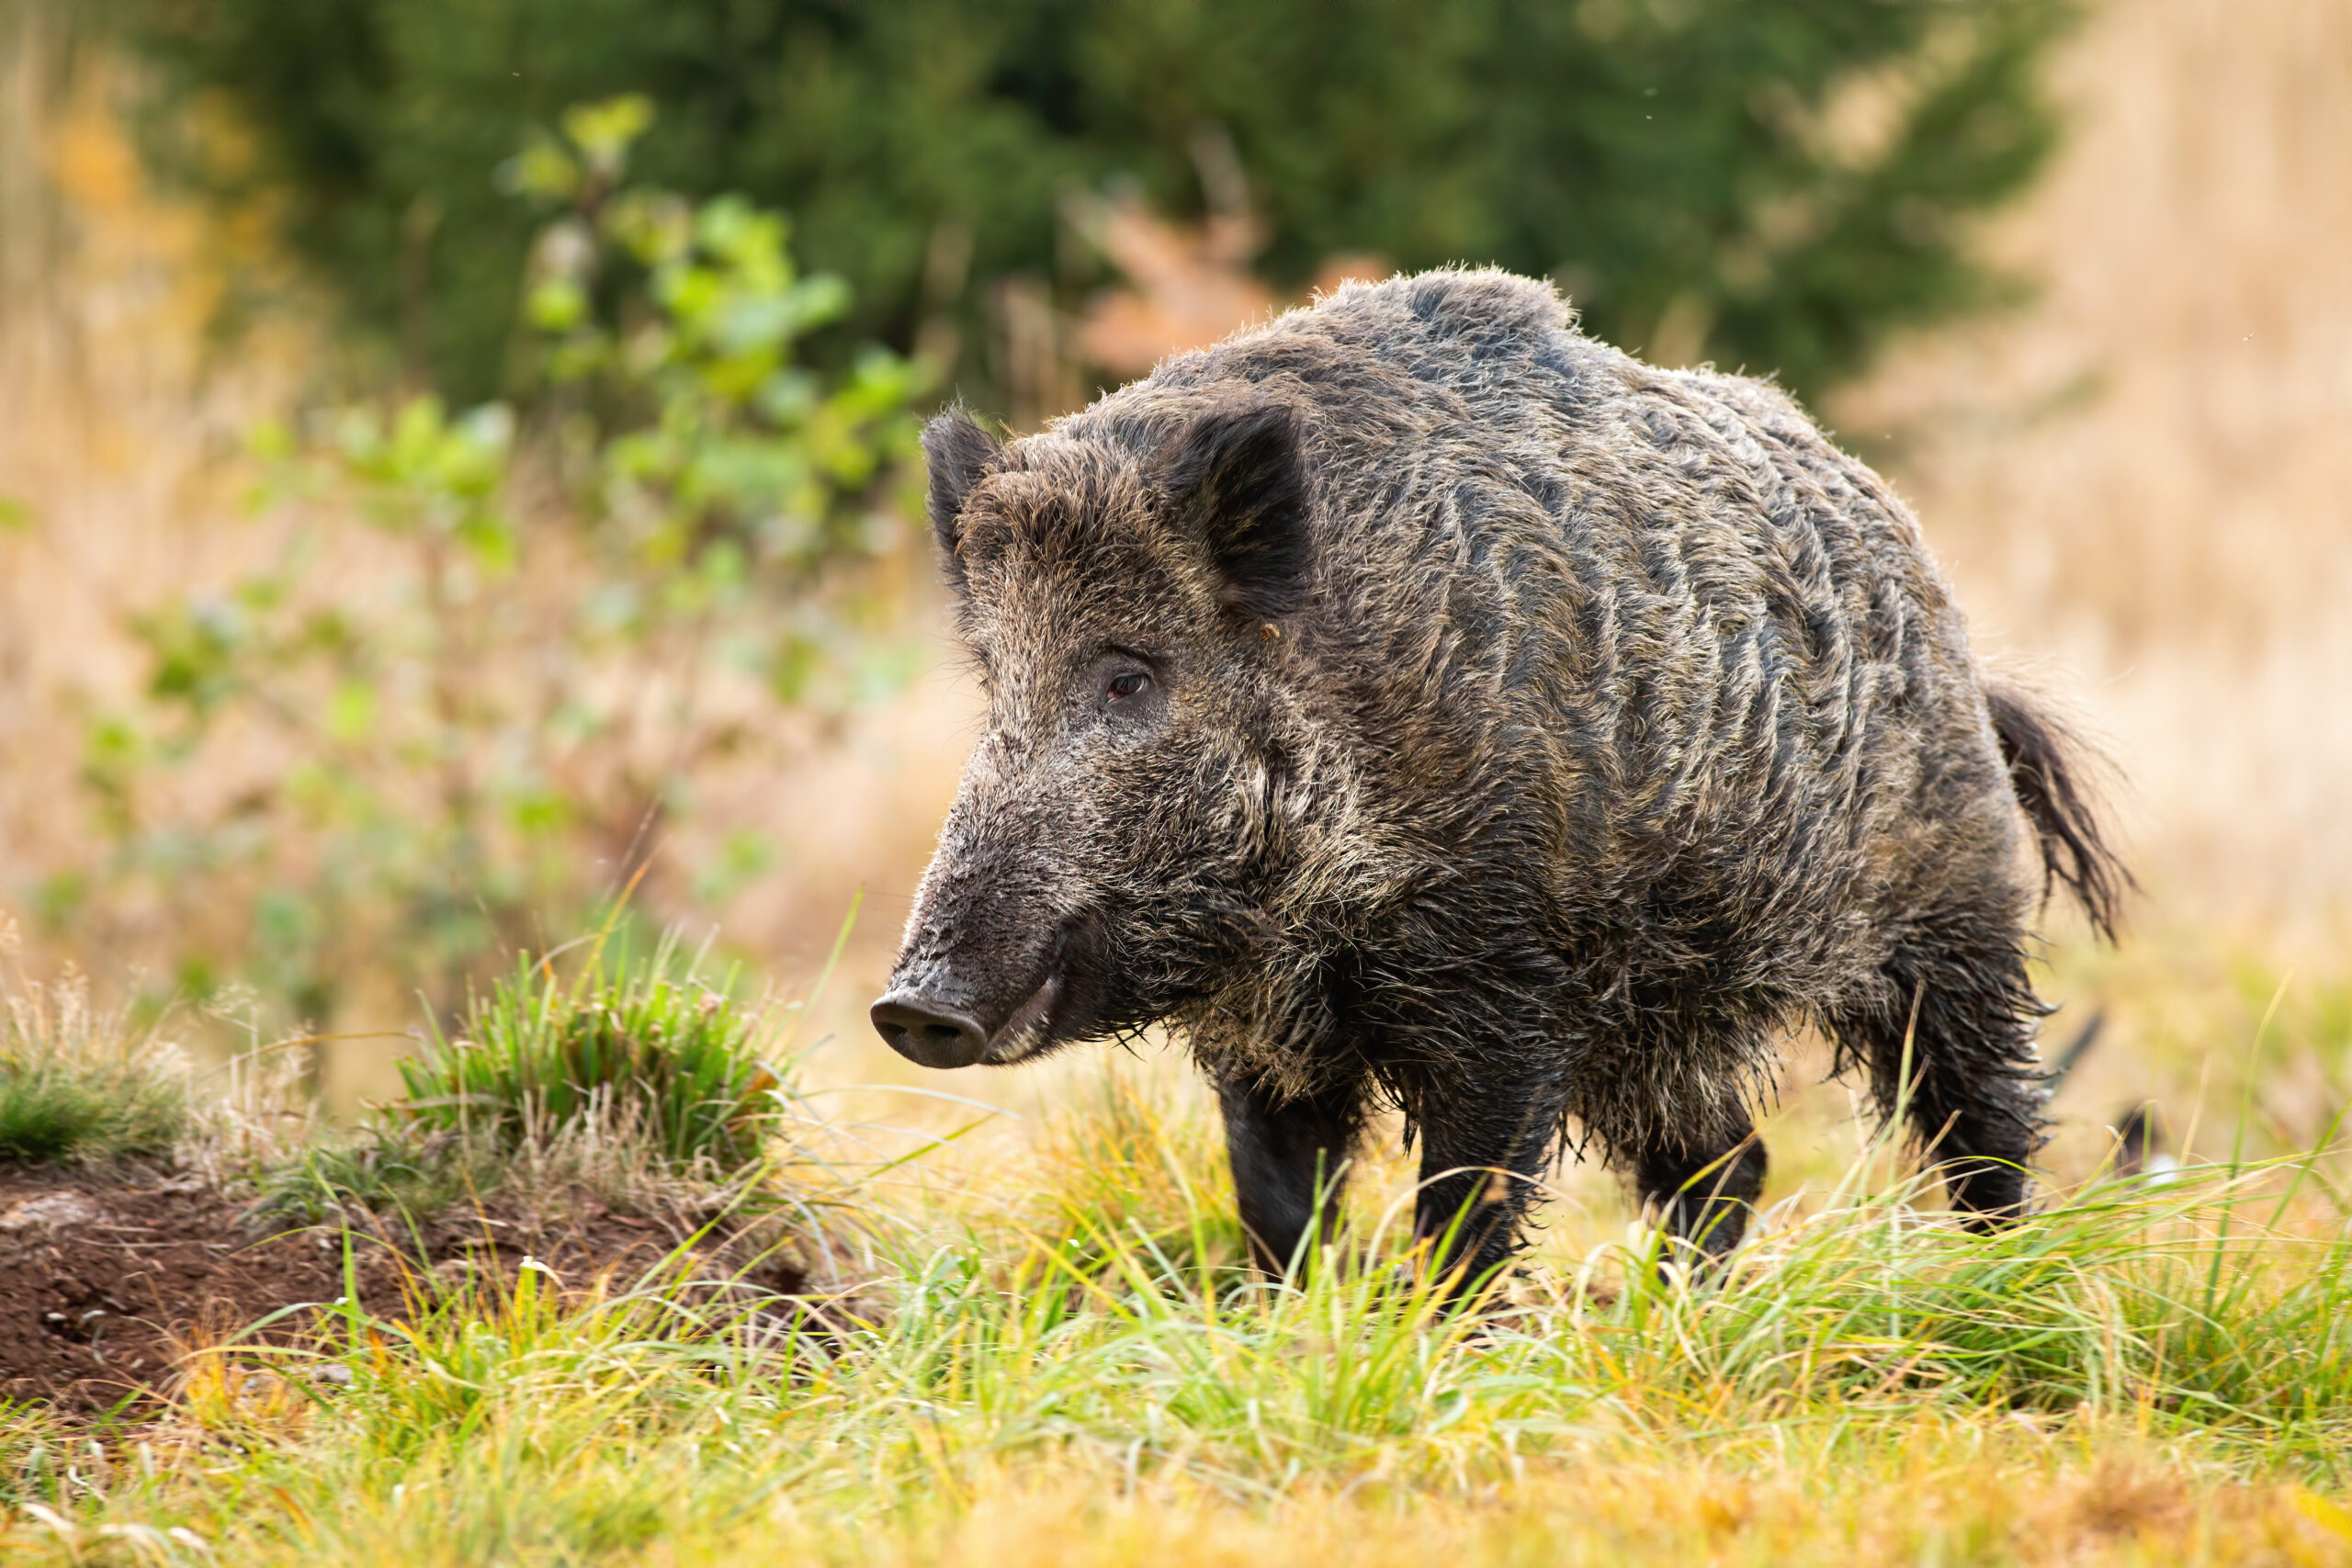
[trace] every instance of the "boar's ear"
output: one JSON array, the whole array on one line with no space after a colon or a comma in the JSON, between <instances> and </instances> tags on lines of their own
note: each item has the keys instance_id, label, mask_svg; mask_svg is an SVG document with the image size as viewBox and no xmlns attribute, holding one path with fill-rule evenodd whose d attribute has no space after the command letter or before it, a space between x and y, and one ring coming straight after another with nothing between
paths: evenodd
<instances>
[{"instance_id":1,"label":"boar's ear","mask_svg":"<svg viewBox=\"0 0 2352 1568\"><path fill-rule=\"evenodd\" d=\"M968 491L992 470L1001 454L999 446L959 402L929 423L920 437L929 476L928 515L941 555L943 570L951 587L962 588L965 575L958 553L957 521Z\"/></svg>"},{"instance_id":2,"label":"boar's ear","mask_svg":"<svg viewBox=\"0 0 2352 1568\"><path fill-rule=\"evenodd\" d=\"M1308 495L1298 417L1294 408L1267 400L1212 411L1170 442L1162 479L1174 511L1204 539L1222 579L1220 599L1227 606L1253 620L1269 620L1293 610L1305 591L1309 553Z\"/></svg>"}]
</instances>

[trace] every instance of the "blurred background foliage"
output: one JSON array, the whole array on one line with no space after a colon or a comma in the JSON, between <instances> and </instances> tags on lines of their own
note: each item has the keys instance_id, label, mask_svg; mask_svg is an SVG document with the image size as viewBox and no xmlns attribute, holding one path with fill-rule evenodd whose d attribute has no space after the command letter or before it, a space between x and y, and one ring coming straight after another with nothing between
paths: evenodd
<instances>
[{"instance_id":1,"label":"blurred background foliage","mask_svg":"<svg viewBox=\"0 0 2352 1568\"><path fill-rule=\"evenodd\" d=\"M669 842L713 763L774 739L785 711L839 705L890 676L891 639L872 635L900 594L875 568L896 551L913 436L914 366L877 347L823 375L797 363L797 344L847 304L841 279L796 269L783 217L732 195L700 200L628 179L628 152L655 113L641 96L577 107L502 167L502 181L534 225L512 292L525 303L524 398L453 413L433 391L324 409L253 433L254 508L278 524L277 558L262 570L141 607L129 617L148 665L142 690L89 724L80 782L96 807L103 852L49 879L38 905L50 922L103 939L108 912L130 901L163 910L174 932L167 987L199 998L235 980L298 1021L333 1021L355 976L389 979L446 1014L508 952L543 946L652 877L646 902L666 915L712 904L774 859L763 834L741 827L683 865Z\"/></svg>"},{"instance_id":2,"label":"blurred background foliage","mask_svg":"<svg viewBox=\"0 0 2352 1568\"><path fill-rule=\"evenodd\" d=\"M1299 295L1338 256L1385 268L1487 262L1559 280L1599 333L1669 364L1711 359L1778 375L1809 396L1859 367L1889 332L1983 303L2005 288L1962 244L1961 225L2028 183L2054 139L2036 65L2071 14L2065 0L110 0L113 19L160 70L151 145L179 174L224 197L266 197L279 232L384 353L458 402L520 395L533 385L532 342L514 283L537 227L489 174L577 104L642 93L660 112L639 155L646 177L695 199L732 192L794 215L805 261L849 285L838 319L811 341L821 363L844 364L868 341L929 355L978 402L1030 421L1059 412L1035 340L1101 285L1109 269L1066 220L1073 196L1117 194L1180 222L1247 209L1249 241L1221 253L1285 298ZM189 106L223 110L236 135L188 135Z\"/></svg>"}]
</instances>

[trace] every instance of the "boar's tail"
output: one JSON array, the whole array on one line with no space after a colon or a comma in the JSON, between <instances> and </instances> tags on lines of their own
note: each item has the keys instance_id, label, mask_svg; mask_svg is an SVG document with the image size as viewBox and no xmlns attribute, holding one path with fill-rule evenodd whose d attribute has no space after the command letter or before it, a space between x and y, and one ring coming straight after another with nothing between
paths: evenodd
<instances>
[{"instance_id":1,"label":"boar's tail","mask_svg":"<svg viewBox=\"0 0 2352 1568\"><path fill-rule=\"evenodd\" d=\"M2083 779L2085 759L2080 742L2016 690L1989 684L1985 691L1992 723L2018 800L2035 831L2045 873L2045 890L2052 882L2063 882L2082 907L2097 932L2112 942L2123 898L2137 884L2106 840Z\"/></svg>"}]
</instances>

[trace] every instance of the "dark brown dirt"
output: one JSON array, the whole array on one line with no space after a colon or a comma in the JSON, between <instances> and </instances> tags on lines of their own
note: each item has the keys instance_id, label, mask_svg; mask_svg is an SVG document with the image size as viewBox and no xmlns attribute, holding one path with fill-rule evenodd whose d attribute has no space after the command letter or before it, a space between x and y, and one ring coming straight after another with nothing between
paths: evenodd
<instances>
[{"instance_id":1,"label":"dark brown dirt","mask_svg":"<svg viewBox=\"0 0 2352 1568\"><path fill-rule=\"evenodd\" d=\"M290 1342L315 1329L319 1312L345 1292L345 1234L340 1228L257 1229L240 1201L195 1177L0 1165L0 1398L44 1400L74 1414L96 1414L130 1401L135 1408L167 1395L190 1350L236 1341ZM567 1284L583 1288L600 1279L629 1282L655 1267L677 1245L674 1226L609 1212L592 1202L578 1207L559 1233L481 1214L441 1222L415 1247L360 1236L352 1250L361 1304L373 1316L396 1321L436 1284L482 1271L509 1284L525 1254L536 1251ZM805 1282L788 1268L775 1262L743 1270L753 1253L740 1237L708 1249L702 1278L741 1276L741 1287L773 1299L795 1296Z\"/></svg>"}]
</instances>

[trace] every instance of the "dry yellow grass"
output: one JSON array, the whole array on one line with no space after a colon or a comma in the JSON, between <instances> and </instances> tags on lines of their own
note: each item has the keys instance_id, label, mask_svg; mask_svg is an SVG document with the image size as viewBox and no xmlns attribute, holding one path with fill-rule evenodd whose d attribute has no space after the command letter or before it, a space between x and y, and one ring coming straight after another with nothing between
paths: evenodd
<instances>
[{"instance_id":1,"label":"dry yellow grass","mask_svg":"<svg viewBox=\"0 0 2352 1568\"><path fill-rule=\"evenodd\" d=\"M2352 9L2336 0L2115 0L2098 7L2060 65L2058 86L2073 115L2069 142L2048 178L1987 242L2042 288L2026 310L1906 347L1829 412L1853 438L1892 446L1888 461L1959 582L1984 646L2048 665L2108 733L2132 784L2127 801L2163 919L2259 929L2299 948L2340 940L2352 879L2352 821L2340 806L2352 770Z\"/></svg>"},{"instance_id":2,"label":"dry yellow grass","mask_svg":"<svg viewBox=\"0 0 2352 1568\"><path fill-rule=\"evenodd\" d=\"M2233 1484L2154 1453L2121 1452L2089 1461L2033 1436L1951 1429L1929 1419L1902 1454L1883 1466L1849 1470L1829 1487L1816 1472L1728 1475L1704 1462L1595 1453L1583 1463L1541 1465L1468 1501L1386 1493L1377 1485L1295 1495L1276 1508L1252 1508L1199 1488L1146 1487L1129 1495L1069 1483L1042 1488L1014 1472L981 1483L971 1506L887 1552L834 1550L825 1557L883 1563L1013 1563L1096 1568L1179 1561L1203 1568L1269 1568L1277 1564L1347 1562L1357 1568L1421 1568L1430 1563L1603 1565L1652 1561L1698 1565L1963 1562L2043 1564L2334 1563L2343 1562L2342 1510L2293 1486Z\"/></svg>"}]
</instances>

